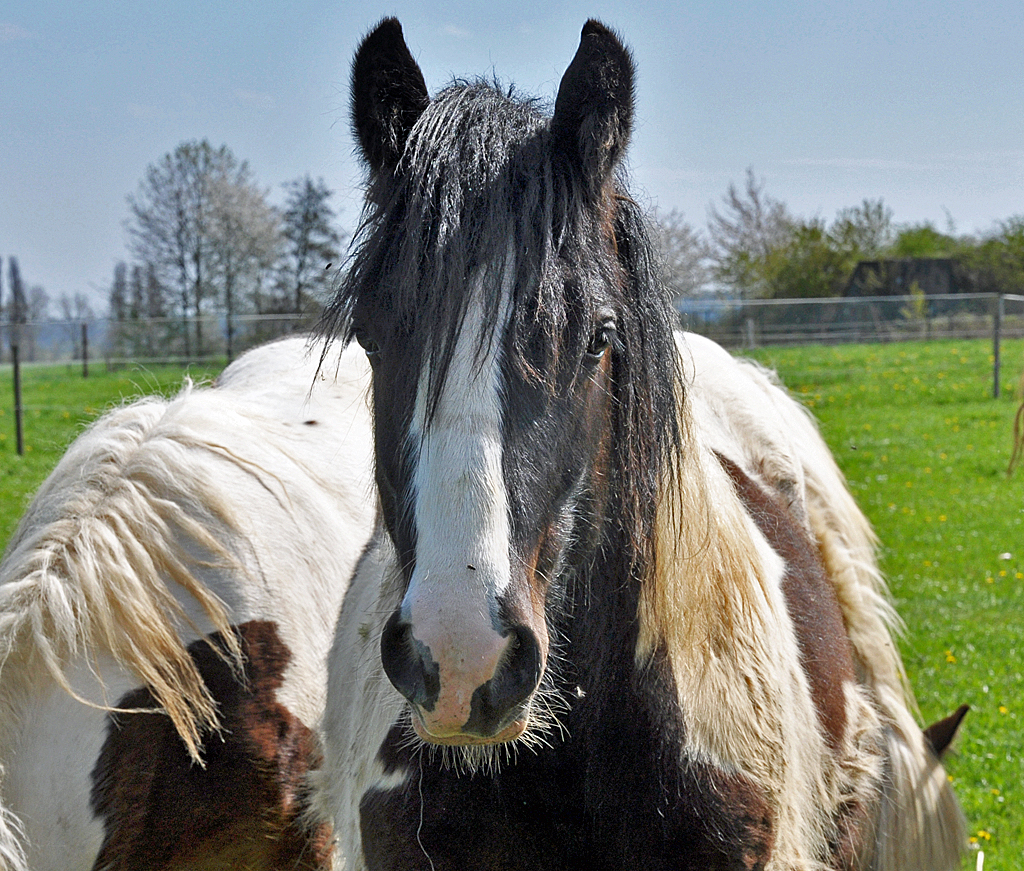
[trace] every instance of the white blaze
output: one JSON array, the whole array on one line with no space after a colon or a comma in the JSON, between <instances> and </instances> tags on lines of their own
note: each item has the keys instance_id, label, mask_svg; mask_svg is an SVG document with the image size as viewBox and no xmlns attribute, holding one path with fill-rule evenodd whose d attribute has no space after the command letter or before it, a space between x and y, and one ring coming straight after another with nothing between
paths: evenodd
<instances>
[{"instance_id":1,"label":"white blaze","mask_svg":"<svg viewBox=\"0 0 1024 871\"><path fill-rule=\"evenodd\" d=\"M506 641L495 631L491 616L496 599L510 584L510 533L509 510L502 465L502 418L501 385L502 339L508 317L508 280L504 281L498 319L488 319L477 284L460 333L434 415L427 421L428 375L421 373L410 436L415 450L414 513L417 533L416 566L402 607L418 641L428 645L441 668L442 686L450 680L471 690L491 676L502 655ZM450 701L456 705L469 704L469 698Z\"/></svg>"}]
</instances>

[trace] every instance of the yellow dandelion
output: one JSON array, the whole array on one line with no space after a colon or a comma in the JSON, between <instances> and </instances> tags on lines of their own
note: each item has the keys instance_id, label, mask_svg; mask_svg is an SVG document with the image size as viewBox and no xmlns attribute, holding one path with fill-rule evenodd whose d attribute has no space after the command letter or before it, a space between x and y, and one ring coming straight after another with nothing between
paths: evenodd
<instances>
[{"instance_id":1,"label":"yellow dandelion","mask_svg":"<svg viewBox=\"0 0 1024 871\"><path fill-rule=\"evenodd\" d=\"M1002 705L1000 705L998 709L1000 714L1004 715L1008 714L1009 710L1006 706Z\"/></svg>"}]
</instances>

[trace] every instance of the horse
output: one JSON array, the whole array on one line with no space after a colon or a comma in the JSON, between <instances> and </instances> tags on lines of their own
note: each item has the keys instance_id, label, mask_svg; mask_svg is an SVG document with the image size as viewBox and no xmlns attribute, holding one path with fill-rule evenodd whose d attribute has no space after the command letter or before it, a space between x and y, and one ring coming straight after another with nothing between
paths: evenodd
<instances>
[{"instance_id":1,"label":"horse","mask_svg":"<svg viewBox=\"0 0 1024 871\"><path fill-rule=\"evenodd\" d=\"M308 772L320 763L320 740L316 731L325 701L326 662L338 609L357 560L372 532L375 515L366 357L356 348L323 369L303 338L291 338L247 353L226 369L210 388L187 385L172 401L152 396L109 412L80 435L40 488L0 562L0 869L30 869L331 868L333 847L329 826L307 823Z\"/></svg>"},{"instance_id":2,"label":"horse","mask_svg":"<svg viewBox=\"0 0 1024 871\"><path fill-rule=\"evenodd\" d=\"M683 334L663 284L645 213L631 194L623 162L634 121L634 63L615 32L591 19L558 88L552 111L494 80L457 80L431 97L397 20L385 19L360 43L352 67L351 125L366 172L365 206L350 261L319 329L328 340L360 345L371 365L375 471L381 517L343 603L329 662L323 766L313 773L312 817L330 822L345 869L928 869L958 869L965 824L939 758L964 712L922 733L893 636L898 623L877 564L875 538L808 413L766 372L697 336Z\"/></svg>"}]
</instances>

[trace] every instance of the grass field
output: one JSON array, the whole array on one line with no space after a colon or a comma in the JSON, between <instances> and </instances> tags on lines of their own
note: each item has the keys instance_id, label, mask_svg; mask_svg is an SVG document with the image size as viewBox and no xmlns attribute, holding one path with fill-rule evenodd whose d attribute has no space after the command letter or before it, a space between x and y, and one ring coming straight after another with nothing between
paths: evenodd
<instances>
[{"instance_id":1,"label":"grass field","mask_svg":"<svg viewBox=\"0 0 1024 871\"><path fill-rule=\"evenodd\" d=\"M791 390L818 416L824 434L882 542L882 563L907 630L900 644L925 723L945 715L965 701L973 707L947 766L968 817L972 841L986 853L985 869L1024 871L1024 824L1021 749L1024 714L1024 470L1007 480L1018 375L1024 362L1024 342L1005 343L1003 399L991 399L991 345L986 341L767 349L750 354L778 371ZM30 495L82 427L105 408L141 393L174 391L183 381L181 369L152 369L93 374L85 381L69 368L27 369L25 383L27 453L21 458L15 454L9 367L0 373L0 542L6 542ZM198 381L212 376L208 369L190 373ZM964 868L975 868L974 856L967 857Z\"/></svg>"}]
</instances>

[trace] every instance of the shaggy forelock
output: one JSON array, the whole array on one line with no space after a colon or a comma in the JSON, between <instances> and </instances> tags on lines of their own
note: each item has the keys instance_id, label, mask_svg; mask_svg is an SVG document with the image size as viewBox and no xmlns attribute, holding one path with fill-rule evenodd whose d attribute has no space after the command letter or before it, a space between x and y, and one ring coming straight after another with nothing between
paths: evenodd
<instances>
[{"instance_id":1,"label":"shaggy forelock","mask_svg":"<svg viewBox=\"0 0 1024 871\"><path fill-rule=\"evenodd\" d=\"M367 328L399 347L408 379L428 371L427 415L434 412L474 288L481 288L484 317L496 324L503 287L511 287L511 364L528 377L553 378L560 357L579 360L600 303L616 308L621 345L615 366L620 463L625 480L623 514L634 545L643 552L664 463L679 441L675 408L679 378L672 334L677 322L667 294L657 277L657 264L642 211L626 194L624 177L609 178L600 203L594 203L592 189L551 141L549 118L537 103L484 80L453 83L430 103L413 127L397 170L371 174L364 213L348 271L319 328L327 338L350 339L354 329ZM480 353L504 337L482 329ZM650 554L637 552L639 563Z\"/></svg>"}]
</instances>

